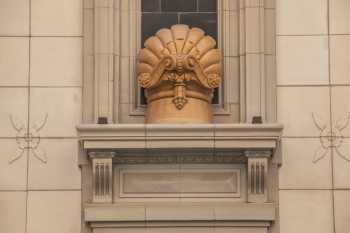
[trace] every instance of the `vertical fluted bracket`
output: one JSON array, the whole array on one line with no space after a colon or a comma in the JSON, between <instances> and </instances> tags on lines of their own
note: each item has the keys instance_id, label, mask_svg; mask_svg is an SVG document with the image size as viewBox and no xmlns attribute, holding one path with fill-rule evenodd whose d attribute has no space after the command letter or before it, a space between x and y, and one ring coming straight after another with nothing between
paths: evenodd
<instances>
[{"instance_id":1,"label":"vertical fluted bracket","mask_svg":"<svg viewBox=\"0 0 350 233\"><path fill-rule=\"evenodd\" d=\"M89 152L89 156L92 162L93 186L93 203L112 203L113 179L113 158L116 154L113 152Z\"/></svg>"},{"instance_id":2,"label":"vertical fluted bracket","mask_svg":"<svg viewBox=\"0 0 350 233\"><path fill-rule=\"evenodd\" d=\"M248 159L247 167L248 181L248 202L255 203L263 203L268 201L268 193L267 189L268 183L267 184L268 170L268 161L271 156L271 151L246 151L245 154Z\"/></svg>"}]
</instances>

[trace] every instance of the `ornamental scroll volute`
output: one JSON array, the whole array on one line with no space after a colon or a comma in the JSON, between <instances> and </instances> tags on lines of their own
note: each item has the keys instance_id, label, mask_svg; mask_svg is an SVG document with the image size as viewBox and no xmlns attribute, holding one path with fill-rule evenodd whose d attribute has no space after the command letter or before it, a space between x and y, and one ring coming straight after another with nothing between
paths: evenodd
<instances>
[{"instance_id":1,"label":"ornamental scroll volute","mask_svg":"<svg viewBox=\"0 0 350 233\"><path fill-rule=\"evenodd\" d=\"M174 25L169 29L161 29L153 36L147 39L144 44L145 48L141 49L138 56L138 81L140 86L144 88L147 100L146 123L208 123L212 122L212 110L211 103L213 96L213 89L219 86L221 79L221 55L219 50L215 49L216 41L211 37L206 35L202 29L196 28L190 28L186 25Z\"/></svg>"}]
</instances>

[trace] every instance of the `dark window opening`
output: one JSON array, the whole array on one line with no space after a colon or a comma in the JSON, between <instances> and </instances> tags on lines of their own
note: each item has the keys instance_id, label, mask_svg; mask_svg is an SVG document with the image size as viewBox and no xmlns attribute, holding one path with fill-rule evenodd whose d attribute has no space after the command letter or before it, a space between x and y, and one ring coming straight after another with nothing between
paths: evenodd
<instances>
[{"instance_id":1,"label":"dark window opening","mask_svg":"<svg viewBox=\"0 0 350 233\"><path fill-rule=\"evenodd\" d=\"M168 28L175 24L186 24L192 27L198 27L202 29L216 40L217 40L217 0L141 0L142 6L141 31L141 38L142 48L146 39L152 36L160 29L165 27ZM140 103L145 106L147 103L145 96L144 90L141 89L140 94ZM219 95L217 87L214 91L213 104L219 104Z\"/></svg>"}]
</instances>

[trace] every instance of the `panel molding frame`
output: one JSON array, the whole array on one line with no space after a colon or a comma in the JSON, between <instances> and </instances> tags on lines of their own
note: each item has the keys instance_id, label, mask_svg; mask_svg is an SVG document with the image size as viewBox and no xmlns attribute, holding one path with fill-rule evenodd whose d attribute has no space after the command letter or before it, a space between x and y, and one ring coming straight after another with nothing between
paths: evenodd
<instances>
[{"instance_id":1,"label":"panel molding frame","mask_svg":"<svg viewBox=\"0 0 350 233\"><path fill-rule=\"evenodd\" d=\"M164 165L159 166L149 165L148 166L144 164L140 166L119 166L116 164L114 173L115 183L114 182L115 187L119 187L119 191L118 193L121 201L125 198L146 198L143 200L147 200L147 198L171 198L175 201L178 201L173 198L193 198L197 197L204 198L241 198L243 194L241 193L242 187L241 189L242 182L244 182L243 178L245 175L243 170L244 166L242 165L238 167L234 165L231 165L231 168L222 165L215 168L209 165L205 166L203 165L199 168L194 165L190 167L180 167L176 165L168 166L168 168L164 168ZM123 181L124 174L142 174L153 173L162 174L171 173L177 176L179 184L179 191L171 193L169 192L164 192L144 193L140 192L128 193L124 192L125 188L126 188ZM182 192L183 188L181 185L181 180L187 176L183 172L209 174L231 173L235 175L235 192L217 192L213 193L199 192Z\"/></svg>"}]
</instances>

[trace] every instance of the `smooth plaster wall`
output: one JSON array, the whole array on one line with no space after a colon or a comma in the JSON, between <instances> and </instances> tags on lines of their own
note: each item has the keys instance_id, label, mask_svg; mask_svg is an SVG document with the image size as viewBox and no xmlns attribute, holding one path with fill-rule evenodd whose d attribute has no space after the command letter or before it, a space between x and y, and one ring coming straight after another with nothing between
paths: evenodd
<instances>
[{"instance_id":1,"label":"smooth plaster wall","mask_svg":"<svg viewBox=\"0 0 350 233\"><path fill-rule=\"evenodd\" d=\"M74 126L81 121L82 49L82 0L0 0L0 214L0 232L9 233L74 233L80 231L80 198L81 182L80 171L77 165L77 137ZM283 140L283 166L280 171L280 212L282 233L348 233L350 226L350 164L341 155L350 157L350 125L345 125L350 108L350 0L277 0L277 81L278 121L285 125ZM345 138L341 141L334 135L337 125L347 126L340 132ZM339 153L327 143L327 139L319 136L330 136L338 146ZM324 157L314 164L313 160L317 150L325 152ZM332 134L322 133L317 124L334 130L329 130ZM40 143L34 138L30 139L26 133L40 136ZM29 138L31 149L20 150L28 143L24 140ZM19 158L10 164L9 160Z\"/></svg>"}]
</instances>

